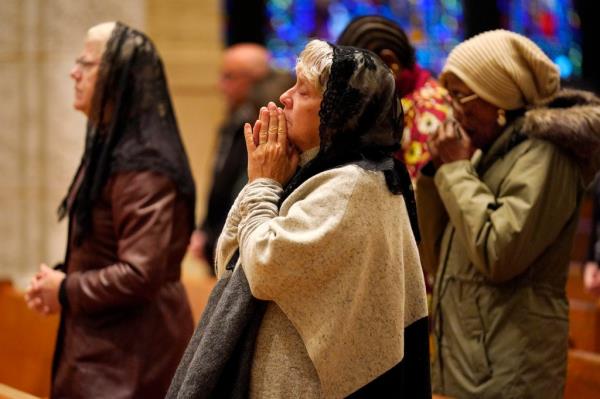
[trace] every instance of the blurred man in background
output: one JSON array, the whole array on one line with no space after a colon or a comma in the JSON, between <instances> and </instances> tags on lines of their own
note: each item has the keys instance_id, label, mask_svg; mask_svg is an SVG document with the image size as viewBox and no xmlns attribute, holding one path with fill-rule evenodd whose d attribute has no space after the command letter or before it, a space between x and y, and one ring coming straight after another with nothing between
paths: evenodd
<instances>
[{"instance_id":1,"label":"blurred man in background","mask_svg":"<svg viewBox=\"0 0 600 399\"><path fill-rule=\"evenodd\" d=\"M220 234L228 212L241 188L247 183L247 156L243 132L244 122L252 122L257 119L260 106L276 98L292 84L292 78L288 73L272 70L269 65L270 55L265 47L252 43L240 43L227 48L224 52L219 83L219 88L225 99L228 111L228 115L219 130L218 141L213 167L213 181L210 190L204 219L192 236L190 250L198 259L203 260L212 266L214 262L214 252L217 239ZM214 274L213 268L209 267L210 273Z\"/></svg>"}]
</instances>

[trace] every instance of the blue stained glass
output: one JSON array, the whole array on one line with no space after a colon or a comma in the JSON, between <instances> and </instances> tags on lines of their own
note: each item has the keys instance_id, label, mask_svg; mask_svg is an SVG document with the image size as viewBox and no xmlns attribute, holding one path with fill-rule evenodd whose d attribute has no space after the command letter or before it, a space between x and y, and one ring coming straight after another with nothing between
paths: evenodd
<instances>
[{"instance_id":1,"label":"blue stained glass","mask_svg":"<svg viewBox=\"0 0 600 399\"><path fill-rule=\"evenodd\" d=\"M554 61L558 66L560 71L560 75L562 78L566 78L570 76L572 74L573 70L573 65L571 61L567 56L563 55L560 55L554 59Z\"/></svg>"},{"instance_id":2,"label":"blue stained glass","mask_svg":"<svg viewBox=\"0 0 600 399\"><path fill-rule=\"evenodd\" d=\"M577 54L581 54L581 36L579 24L579 18L575 12L572 0L497 0L504 20L508 22L505 28L525 35L538 44L557 64L561 71L561 77L566 78L574 76L581 76L581 60L577 58Z\"/></svg>"},{"instance_id":3,"label":"blue stained glass","mask_svg":"<svg viewBox=\"0 0 600 399\"><path fill-rule=\"evenodd\" d=\"M267 11L271 24L267 45L273 54L274 64L282 67L293 68L297 54L311 38L319 38L333 42L349 22L355 17L376 14L392 19L405 29L417 51L417 61L424 67L438 73L442 68L449 51L464 38L462 1L456 0L267 0ZM506 28L524 34L534 41L560 66L562 77L581 76L581 56L579 19L573 8L572 0L496 0Z\"/></svg>"}]
</instances>

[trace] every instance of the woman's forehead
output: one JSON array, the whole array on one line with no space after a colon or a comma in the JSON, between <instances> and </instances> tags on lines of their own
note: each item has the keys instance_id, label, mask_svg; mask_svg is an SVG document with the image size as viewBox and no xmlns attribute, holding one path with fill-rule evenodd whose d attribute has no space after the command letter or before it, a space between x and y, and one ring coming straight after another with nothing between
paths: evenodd
<instances>
[{"instance_id":1,"label":"woman's forehead","mask_svg":"<svg viewBox=\"0 0 600 399\"><path fill-rule=\"evenodd\" d=\"M468 85L461 79L455 74L451 72L447 72L446 74L445 81L445 85L448 89L450 86L455 89L469 89Z\"/></svg>"},{"instance_id":2,"label":"woman's forehead","mask_svg":"<svg viewBox=\"0 0 600 399\"><path fill-rule=\"evenodd\" d=\"M100 58L102 54L105 47L105 43L101 40L85 38L83 52L84 54L94 58Z\"/></svg>"},{"instance_id":3,"label":"woman's forehead","mask_svg":"<svg viewBox=\"0 0 600 399\"><path fill-rule=\"evenodd\" d=\"M308 80L306 76L302 73L297 73L297 82L300 84L304 84L308 83Z\"/></svg>"},{"instance_id":4,"label":"woman's forehead","mask_svg":"<svg viewBox=\"0 0 600 399\"><path fill-rule=\"evenodd\" d=\"M309 83L309 81L303 71L303 68L299 66L297 66L296 69L296 80L298 85L305 85Z\"/></svg>"}]
</instances>

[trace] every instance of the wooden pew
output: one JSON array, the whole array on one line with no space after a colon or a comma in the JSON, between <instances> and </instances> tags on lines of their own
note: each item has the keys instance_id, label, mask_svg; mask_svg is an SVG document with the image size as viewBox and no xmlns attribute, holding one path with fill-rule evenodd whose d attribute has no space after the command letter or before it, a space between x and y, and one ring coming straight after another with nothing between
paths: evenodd
<instances>
[{"instance_id":1,"label":"wooden pew","mask_svg":"<svg viewBox=\"0 0 600 399\"><path fill-rule=\"evenodd\" d=\"M564 398L569 399L585 399L600 398L600 346L600 301L583 288L582 263L585 259L587 251L591 229L591 223L592 205L591 198L588 194L584 199L580 212L580 219L572 250L571 257L574 261L570 267L567 285L567 293L570 304L570 326L569 333L571 349L568 354L567 377Z\"/></svg>"},{"instance_id":2,"label":"wooden pew","mask_svg":"<svg viewBox=\"0 0 600 399\"><path fill-rule=\"evenodd\" d=\"M0 283L0 360L0 382L8 385L13 389L25 391L37 396L48 396L49 392L51 362L53 353L55 336L58 323L58 316L45 317L29 310L26 305L22 293L14 289L11 283L5 281Z\"/></svg>"},{"instance_id":3,"label":"wooden pew","mask_svg":"<svg viewBox=\"0 0 600 399\"><path fill-rule=\"evenodd\" d=\"M568 356L567 378L564 399L595 399L600 398L600 354L592 353L576 350L570 350Z\"/></svg>"},{"instance_id":4,"label":"wooden pew","mask_svg":"<svg viewBox=\"0 0 600 399\"><path fill-rule=\"evenodd\" d=\"M591 230L592 206L592 199L590 193L586 193L580 209L579 221L571 253L572 262L570 264L566 290L570 305L569 314L569 340L570 348L590 351L600 353L600 300L585 290L583 283L583 274L582 265L586 258Z\"/></svg>"},{"instance_id":5,"label":"wooden pew","mask_svg":"<svg viewBox=\"0 0 600 399\"><path fill-rule=\"evenodd\" d=\"M58 325L58 316L45 317L29 310L26 305L23 297L24 293L15 290L9 281L0 281L0 360L0 383L6 384L14 389L22 390L42 397L49 395L50 376L51 364L56 333ZM185 273L183 280L190 302L195 323L197 323L205 306L209 295L215 283L214 277L191 273Z\"/></svg>"},{"instance_id":6,"label":"wooden pew","mask_svg":"<svg viewBox=\"0 0 600 399\"><path fill-rule=\"evenodd\" d=\"M206 272L206 266L192 262L186 262L184 265L182 277L182 282L186 290L186 291L192 312L195 324L197 324L203 312L211 292L216 283L216 279L208 274Z\"/></svg>"},{"instance_id":7,"label":"wooden pew","mask_svg":"<svg viewBox=\"0 0 600 399\"><path fill-rule=\"evenodd\" d=\"M600 303L599 299L586 291L583 285L583 280L581 265L577 262L572 262L569 271L569 275L566 289L569 300L569 338L570 348L600 353Z\"/></svg>"},{"instance_id":8,"label":"wooden pew","mask_svg":"<svg viewBox=\"0 0 600 399\"><path fill-rule=\"evenodd\" d=\"M570 300L569 319L569 346L573 349L583 350L593 352L600 353L600 307L597 302L589 302L576 299Z\"/></svg>"},{"instance_id":9,"label":"wooden pew","mask_svg":"<svg viewBox=\"0 0 600 399\"><path fill-rule=\"evenodd\" d=\"M570 300L575 299L584 301L592 303L597 303L599 300L599 298L593 295L586 290L583 283L583 267L582 263L578 262L571 262L569 269L567 284L566 288L567 296Z\"/></svg>"},{"instance_id":10,"label":"wooden pew","mask_svg":"<svg viewBox=\"0 0 600 399\"><path fill-rule=\"evenodd\" d=\"M578 226L575 235L570 258L572 260L580 263L586 260L587 252L589 243L589 239L591 231L591 224L593 203L592 202L591 193L586 193L583 199L580 209Z\"/></svg>"},{"instance_id":11,"label":"wooden pew","mask_svg":"<svg viewBox=\"0 0 600 399\"><path fill-rule=\"evenodd\" d=\"M0 399L39 399L39 397L31 395L1 383L0 384Z\"/></svg>"}]
</instances>

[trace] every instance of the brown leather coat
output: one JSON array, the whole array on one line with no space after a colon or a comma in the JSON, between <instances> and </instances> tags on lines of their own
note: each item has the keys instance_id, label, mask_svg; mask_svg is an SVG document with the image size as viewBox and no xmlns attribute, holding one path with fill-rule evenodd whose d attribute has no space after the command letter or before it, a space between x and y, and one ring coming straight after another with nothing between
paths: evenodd
<instances>
[{"instance_id":1,"label":"brown leather coat","mask_svg":"<svg viewBox=\"0 0 600 399\"><path fill-rule=\"evenodd\" d=\"M189 224L191 211L170 180L163 175L146 171L115 174L109 179L98 202L93 209L93 230L79 247L73 243L75 223L71 220L67 253L65 289L68 305L62 314L61 327L58 333L52 394L52 398L163 398L193 329L193 322L185 291L180 281L180 264L187 247L191 231Z\"/></svg>"}]
</instances>

